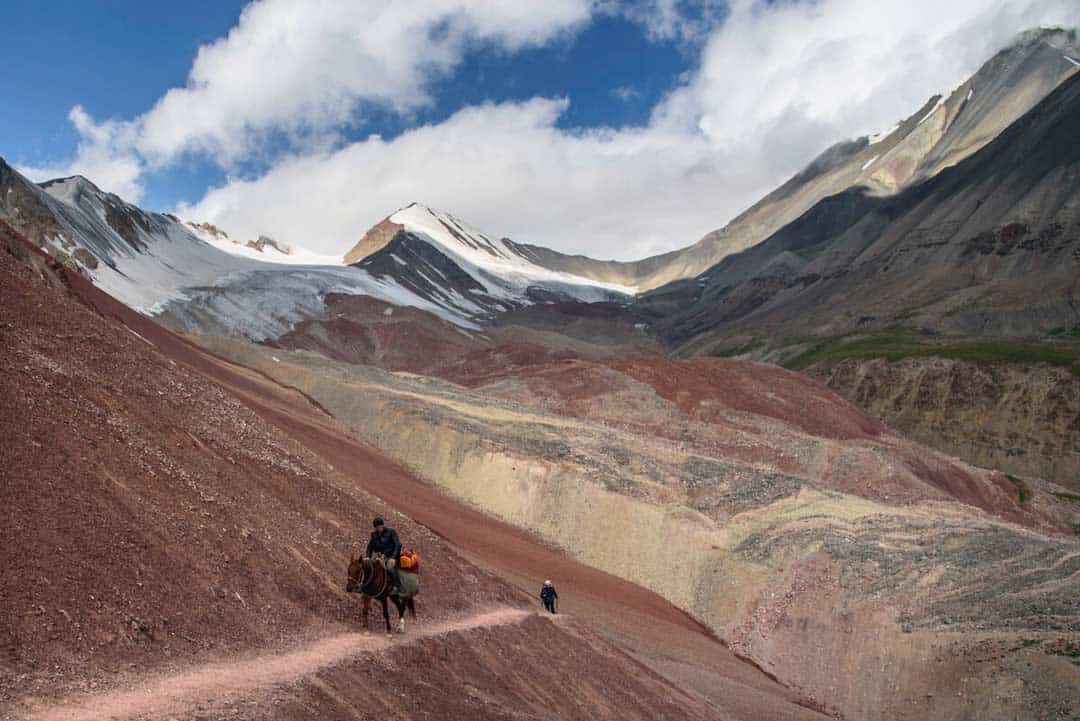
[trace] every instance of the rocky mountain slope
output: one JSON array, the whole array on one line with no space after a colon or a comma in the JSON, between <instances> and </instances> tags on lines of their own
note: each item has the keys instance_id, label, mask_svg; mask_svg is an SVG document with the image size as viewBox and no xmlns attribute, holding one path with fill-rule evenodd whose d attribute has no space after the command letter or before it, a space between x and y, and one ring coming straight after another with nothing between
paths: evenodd
<instances>
[{"instance_id":1,"label":"rocky mountain slope","mask_svg":"<svg viewBox=\"0 0 1080 721\"><path fill-rule=\"evenodd\" d=\"M1080 494L1080 378L1068 369L1046 365L1027 365L1003 363L985 364L935 357L912 357L890 362L884 358L830 360L810 367L808 372L905 435L982 466L994 468L1014 474L1050 479Z\"/></svg>"},{"instance_id":2,"label":"rocky mountain slope","mask_svg":"<svg viewBox=\"0 0 1080 721\"><path fill-rule=\"evenodd\" d=\"M756 310L778 290L793 297L795 284L811 293L843 271L850 258L818 259L815 240L777 241L810 224L830 238L848 231L874 235L873 225L905 226L890 220L947 167L956 181L955 166L970 159L1076 72L1076 32L1043 30L1025 34L947 97L936 97L890 132L837 145L723 229L678 252L627 264L599 262L490 236L445 213L416 204L401 209L370 230L342 259L282 248L270 238L237 243L215 227L141 210L77 177L33 185L0 160L0 217L119 299L177 329L266 340L282 336L305 318L328 318L322 298L327 294L364 295L397 305L419 308L471 329L524 307L569 302L627 301L635 292L683 278L695 278L650 294L644 306L665 315L680 311L664 330L665 338L691 352L713 352L716 340L689 341ZM969 253L1001 255L997 242L1057 248L1069 234L1068 203L1036 194L1024 199L995 196L971 223L971 209L944 211L913 227L920 237L961 233L980 248ZM867 318L877 321L935 301L924 294L904 300L904 309L848 310L847 324L833 322L829 330ZM982 175L961 180L974 186L964 196L979 203L989 191ZM982 319L963 317L948 327L974 328ZM930 309L931 316L951 315L951 307ZM936 264L967 259L939 256L933 257ZM702 273L727 256L729 265ZM904 254L905 264L927 253ZM1011 332L1030 318L1015 318ZM1002 166L1016 158L996 158ZM1012 286L999 294L1012 297ZM1070 173L1061 162L1055 170Z\"/></svg>"},{"instance_id":3,"label":"rocky mountain slope","mask_svg":"<svg viewBox=\"0 0 1080 721\"><path fill-rule=\"evenodd\" d=\"M1075 30L1043 29L1022 33L1011 46L1001 51L959 87L929 99L925 106L893 127L874 136L836 143L791 179L723 227L686 248L634 262L598 261L581 256L567 256L542 247L520 245L536 262L554 269L650 290L681 279L697 277L728 256L759 243L792 222L825 198L855 187L867 187L874 196L890 195L927 179L974 154L1042 100L1061 83L1079 71L1080 45Z\"/></svg>"},{"instance_id":4,"label":"rocky mountain slope","mask_svg":"<svg viewBox=\"0 0 1080 721\"><path fill-rule=\"evenodd\" d=\"M473 327L496 313L536 303L570 300L582 302L627 299L632 290L545 269L512 252L510 246L491 239L448 215L413 205L395 215L403 232L371 256L351 266L336 257L324 257L293 249L283 249L269 237L240 244L212 225L187 223L173 216L147 212L97 188L80 176L34 185L0 159L0 216L38 245L124 303L177 329L241 336L259 340L283 335L303 318L326 317L322 297L327 294L363 295L399 305L421 308L464 327Z\"/></svg>"},{"instance_id":5,"label":"rocky mountain slope","mask_svg":"<svg viewBox=\"0 0 1080 721\"><path fill-rule=\"evenodd\" d=\"M555 624L522 610L529 597L466 560L444 537L369 493L373 479L403 486L417 482L398 466L356 440L303 395L200 350L121 305L0 224L0 320L4 461L0 618L0 717L33 719L204 715L252 718L346 717L378 710L405 718L460 714L473 718L716 718L716 712L573 621ZM356 629L358 601L344 593L344 565L368 516L381 512L425 555L424 588L416 637L366 651ZM557 555L531 539L479 518L470 523L531 575L539 572L529 563L557 564ZM749 684L761 698L757 713L799 720L814 715L789 701L787 692L759 674ZM661 623L694 625L654 597L608 585L607 593ZM564 651L554 660L520 650L552 645ZM465 551L477 559L491 554L465 536ZM610 582L585 572L586 582L601 590ZM392 689L365 680L393 677ZM442 505L443 518L454 517L453 504ZM236 661L256 653L257 667ZM532 548L532 561L513 554ZM566 678L575 678L573 693L566 693Z\"/></svg>"},{"instance_id":6,"label":"rocky mountain slope","mask_svg":"<svg viewBox=\"0 0 1080 721\"><path fill-rule=\"evenodd\" d=\"M378 224L344 257L344 261L378 278L391 278L411 291L442 306L457 308L464 315L477 318L487 317L521 306L526 303L565 301L593 302L629 299L637 289L599 282L542 267L534 262L515 245L505 240L493 239L449 214L413 202Z\"/></svg>"},{"instance_id":7,"label":"rocky mountain slope","mask_svg":"<svg viewBox=\"0 0 1080 721\"><path fill-rule=\"evenodd\" d=\"M794 337L839 335L902 325L944 334L1037 337L1080 322L1076 308L1077 279L1080 275L1080 229L1076 211L1080 201L1080 79L1075 73L1044 100L973 156L894 196L878 197L864 188L847 190L824 200L761 243L721 262L698 279L660 291L645 301L661 318L661 332L684 353L715 353L754 341L773 346Z\"/></svg>"},{"instance_id":8,"label":"rocky mountain slope","mask_svg":"<svg viewBox=\"0 0 1080 721\"><path fill-rule=\"evenodd\" d=\"M443 489L506 521L535 532L583 561L653 589L711 626L727 643L818 704L847 718L1023 718L1042 711L1063 720L1080 699L1080 673L1068 656L1080 625L1076 583L1080 546L1070 526L1080 521L1080 509L1033 483L1021 485L1003 475L976 469L900 438L817 383L774 367L721 360L543 360L507 363L506 347L475 353L457 368L442 371L456 383L333 361L313 353L270 349L219 339L201 339L213 350L306 392L370 442Z\"/></svg>"}]
</instances>

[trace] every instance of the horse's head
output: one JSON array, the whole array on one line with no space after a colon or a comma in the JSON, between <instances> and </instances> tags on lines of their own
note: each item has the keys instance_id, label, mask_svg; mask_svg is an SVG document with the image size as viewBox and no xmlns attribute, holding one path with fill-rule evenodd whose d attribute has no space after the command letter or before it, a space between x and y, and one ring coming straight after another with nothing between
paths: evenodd
<instances>
[{"instance_id":1,"label":"horse's head","mask_svg":"<svg viewBox=\"0 0 1080 721\"><path fill-rule=\"evenodd\" d=\"M349 593L358 592L362 584L362 580L364 575L363 560L360 556L351 555L348 570L348 575L345 590Z\"/></svg>"},{"instance_id":2,"label":"horse's head","mask_svg":"<svg viewBox=\"0 0 1080 721\"><path fill-rule=\"evenodd\" d=\"M350 593L357 592L362 592L365 583L372 580L375 574L375 563L370 559L365 558L361 555L354 556L350 555L350 560L346 585L346 592Z\"/></svg>"}]
</instances>

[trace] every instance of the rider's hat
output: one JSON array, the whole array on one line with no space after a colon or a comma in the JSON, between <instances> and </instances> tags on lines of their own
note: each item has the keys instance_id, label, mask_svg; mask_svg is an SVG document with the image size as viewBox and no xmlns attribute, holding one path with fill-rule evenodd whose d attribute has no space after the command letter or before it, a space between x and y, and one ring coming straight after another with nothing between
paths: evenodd
<instances>
[{"instance_id":1,"label":"rider's hat","mask_svg":"<svg viewBox=\"0 0 1080 721\"><path fill-rule=\"evenodd\" d=\"M373 526L376 527L381 526L379 525L384 525L384 518L378 516L374 518L373 522Z\"/></svg>"}]
</instances>

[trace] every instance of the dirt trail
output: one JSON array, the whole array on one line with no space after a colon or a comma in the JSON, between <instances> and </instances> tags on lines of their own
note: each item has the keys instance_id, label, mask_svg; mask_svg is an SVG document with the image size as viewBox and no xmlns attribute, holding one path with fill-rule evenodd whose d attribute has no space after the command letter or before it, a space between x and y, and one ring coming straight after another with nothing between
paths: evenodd
<instances>
[{"instance_id":1,"label":"dirt trail","mask_svg":"<svg viewBox=\"0 0 1080 721\"><path fill-rule=\"evenodd\" d=\"M309 676L356 656L382 651L390 647L452 632L516 623L535 612L505 607L496 610L456 620L431 625L413 624L405 637L386 638L381 632L368 636L358 633L346 633L328 637L285 653L260 655L243 660L214 663L162 677L153 677L136 682L137 689L85 696L66 703L36 710L21 718L27 721L102 721L146 716L160 718L183 713L198 704L250 697L268 688ZM382 619L373 620L373 628L381 626Z\"/></svg>"},{"instance_id":2,"label":"dirt trail","mask_svg":"<svg viewBox=\"0 0 1080 721\"><path fill-rule=\"evenodd\" d=\"M347 428L301 391L286 387L262 373L210 353L107 297L90 293L94 307L151 340L160 352L217 383L267 422L274 425L336 469L331 476L345 488L361 487L384 501L388 507L400 509L456 547L464 556L533 596L542 578L556 576L565 609L612 639L653 669L694 668L693 678L677 673L678 683L686 684L708 699L725 718L748 721L762 717L783 721L821 720L822 715L804 706L801 694L778 683L719 643L704 625L650 590L577 561L526 531L496 519L453 498L353 436ZM362 478L353 470L361 468L365 471Z\"/></svg>"}]
</instances>

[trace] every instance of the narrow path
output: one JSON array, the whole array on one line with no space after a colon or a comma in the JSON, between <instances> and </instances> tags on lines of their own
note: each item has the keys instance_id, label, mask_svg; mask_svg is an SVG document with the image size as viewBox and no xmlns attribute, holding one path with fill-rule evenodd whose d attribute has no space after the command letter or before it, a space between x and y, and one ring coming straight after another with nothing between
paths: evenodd
<instances>
[{"instance_id":1,"label":"narrow path","mask_svg":"<svg viewBox=\"0 0 1080 721\"><path fill-rule=\"evenodd\" d=\"M239 697L249 698L258 692L311 675L353 657L379 652L396 645L411 643L424 638L476 628L516 623L535 612L507 607L453 621L428 625L414 623L405 635L388 639L380 632L368 636L351 632L325 638L302 647L277 654L264 654L239 660L209 664L171 675L141 679L138 688L83 696L63 703L36 710L23 717L26 721L103 721L136 717L166 718L171 714L180 714L197 704Z\"/></svg>"},{"instance_id":2,"label":"narrow path","mask_svg":"<svg viewBox=\"0 0 1080 721\"><path fill-rule=\"evenodd\" d=\"M356 438L350 430L299 389L285 385L262 373L207 351L110 299L111 305L100 311L141 332L169 357L213 381L254 412L324 460L334 469L367 468L364 484L345 470L332 473L344 488L362 488L440 535L470 560L533 596L538 582L556 570L560 592L565 591L565 610L584 621L678 686L688 686L709 699L724 718L736 721L821 721L822 715L805 707L801 694L780 684L718 642L707 627L650 590L577 561L527 531L494 518L447 495L445 491L414 476L409 470Z\"/></svg>"}]
</instances>

